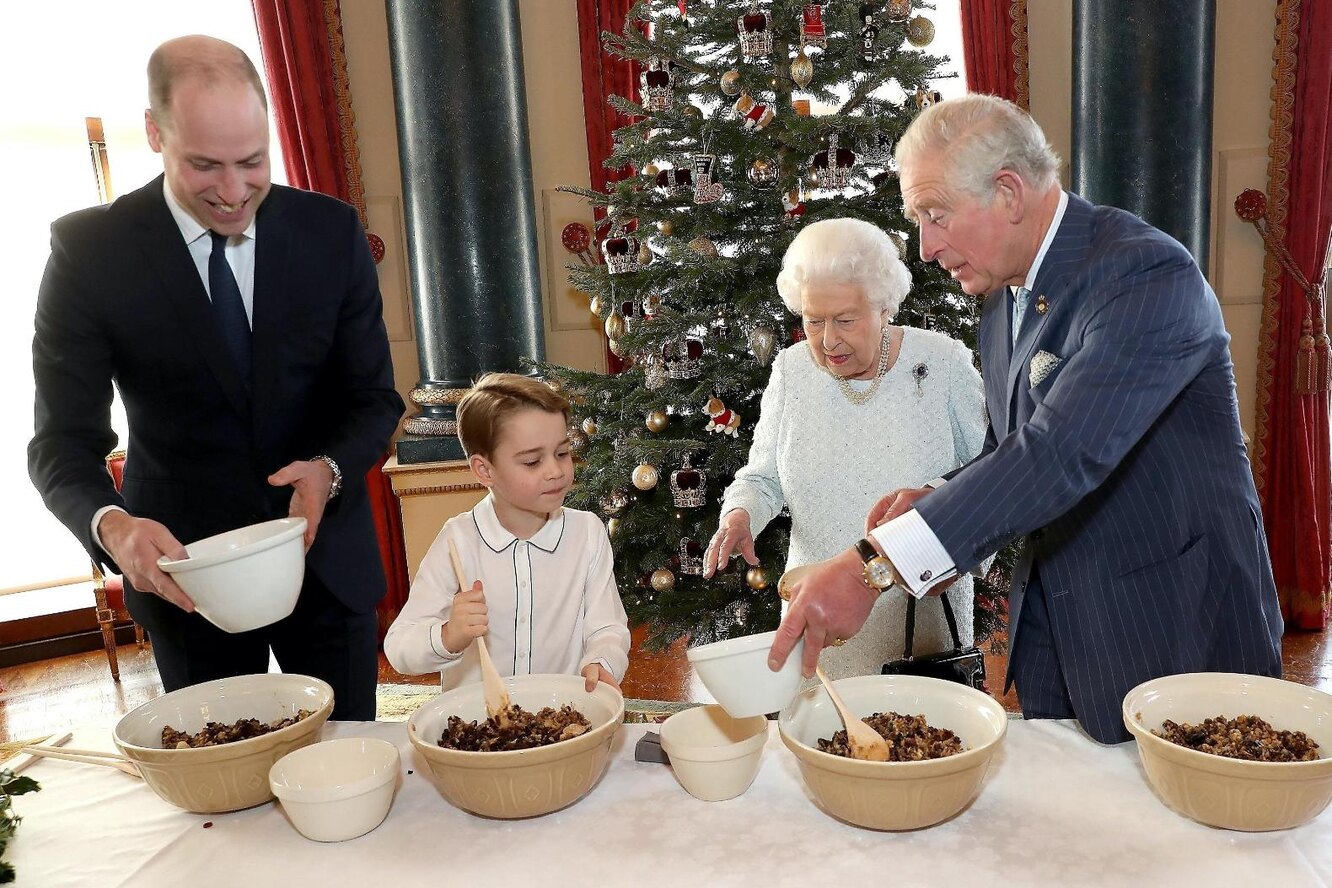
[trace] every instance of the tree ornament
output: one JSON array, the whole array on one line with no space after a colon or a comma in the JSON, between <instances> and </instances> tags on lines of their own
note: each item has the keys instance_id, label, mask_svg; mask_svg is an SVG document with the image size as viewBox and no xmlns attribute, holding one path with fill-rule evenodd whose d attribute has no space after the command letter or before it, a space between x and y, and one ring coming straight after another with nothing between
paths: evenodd
<instances>
[{"instance_id":1,"label":"tree ornament","mask_svg":"<svg viewBox=\"0 0 1332 888\"><path fill-rule=\"evenodd\" d=\"M733 105L734 114L743 119L743 126L746 131L756 131L764 128L775 118L775 112L769 104L757 102L747 93L741 95Z\"/></svg>"},{"instance_id":2,"label":"tree ornament","mask_svg":"<svg viewBox=\"0 0 1332 888\"><path fill-rule=\"evenodd\" d=\"M645 427L650 431L654 433L659 433L665 430L669 424L669 416L664 410L656 409L651 411L646 415L645 422Z\"/></svg>"},{"instance_id":3,"label":"tree ornament","mask_svg":"<svg viewBox=\"0 0 1332 888\"><path fill-rule=\"evenodd\" d=\"M661 568L652 572L650 579L650 583L653 589L660 593L665 593L673 589L675 585L675 576L669 569Z\"/></svg>"},{"instance_id":4,"label":"tree ornament","mask_svg":"<svg viewBox=\"0 0 1332 888\"><path fill-rule=\"evenodd\" d=\"M618 515L628 504L628 495L625 491L617 489L599 499L599 505L603 512L610 516Z\"/></svg>"},{"instance_id":5,"label":"tree ornament","mask_svg":"<svg viewBox=\"0 0 1332 888\"><path fill-rule=\"evenodd\" d=\"M662 356L666 374L670 379L694 379L700 374L702 365L703 344L699 339L687 338L669 340L662 348Z\"/></svg>"},{"instance_id":6,"label":"tree ornament","mask_svg":"<svg viewBox=\"0 0 1332 888\"><path fill-rule=\"evenodd\" d=\"M776 340L775 334L772 329L764 325L757 325L750 330L748 336L748 343L751 350L760 366L767 366L772 359L775 350Z\"/></svg>"},{"instance_id":7,"label":"tree ornament","mask_svg":"<svg viewBox=\"0 0 1332 888\"><path fill-rule=\"evenodd\" d=\"M705 411L710 419L704 430L737 437L741 418L738 414L728 409L720 399L714 396L706 402Z\"/></svg>"},{"instance_id":8,"label":"tree ornament","mask_svg":"<svg viewBox=\"0 0 1332 888\"><path fill-rule=\"evenodd\" d=\"M611 236L603 241L602 248L610 274L620 274L637 270L637 254L639 243L637 237L621 232L617 234L614 230Z\"/></svg>"},{"instance_id":9,"label":"tree ornament","mask_svg":"<svg viewBox=\"0 0 1332 888\"><path fill-rule=\"evenodd\" d=\"M646 241L641 242L637 256L637 261L640 266L644 266L649 265L653 261L654 255L650 247Z\"/></svg>"},{"instance_id":10,"label":"tree ornament","mask_svg":"<svg viewBox=\"0 0 1332 888\"><path fill-rule=\"evenodd\" d=\"M661 57L653 56L648 58L645 69L641 75L642 85L641 89L644 109L650 112L669 112L673 108L674 63Z\"/></svg>"},{"instance_id":11,"label":"tree ornament","mask_svg":"<svg viewBox=\"0 0 1332 888\"><path fill-rule=\"evenodd\" d=\"M664 236L671 236L674 230L674 226L672 220L668 219L664 219L657 222L658 231Z\"/></svg>"},{"instance_id":12,"label":"tree ornament","mask_svg":"<svg viewBox=\"0 0 1332 888\"><path fill-rule=\"evenodd\" d=\"M589 304L589 308L590 312L599 317L601 314L604 307L604 303L601 296L595 294L590 297Z\"/></svg>"},{"instance_id":13,"label":"tree ornament","mask_svg":"<svg viewBox=\"0 0 1332 888\"><path fill-rule=\"evenodd\" d=\"M748 569L745 576L746 584L752 589L759 591L767 588L771 582L767 571L761 566L753 566Z\"/></svg>"},{"instance_id":14,"label":"tree ornament","mask_svg":"<svg viewBox=\"0 0 1332 888\"><path fill-rule=\"evenodd\" d=\"M568 441L572 449L576 452L581 452L586 448L589 443L589 437L577 428L571 428L568 432Z\"/></svg>"},{"instance_id":15,"label":"tree ornament","mask_svg":"<svg viewBox=\"0 0 1332 888\"><path fill-rule=\"evenodd\" d=\"M714 203L722 199L725 194L724 186L719 182L714 181L714 177L719 170L717 156L713 154L698 154L693 156L692 161L694 188L694 203L698 205Z\"/></svg>"},{"instance_id":16,"label":"tree ornament","mask_svg":"<svg viewBox=\"0 0 1332 888\"><path fill-rule=\"evenodd\" d=\"M806 212L802 194L797 188L783 196L782 201L785 221L789 223L798 223Z\"/></svg>"},{"instance_id":17,"label":"tree ornament","mask_svg":"<svg viewBox=\"0 0 1332 888\"><path fill-rule=\"evenodd\" d=\"M657 172L655 179L656 186L668 196L673 196L693 188L692 172L686 168L676 167Z\"/></svg>"},{"instance_id":18,"label":"tree ornament","mask_svg":"<svg viewBox=\"0 0 1332 888\"><path fill-rule=\"evenodd\" d=\"M621 518L610 518L607 522L607 528L608 536L613 539L617 538L621 530L622 526Z\"/></svg>"},{"instance_id":19,"label":"tree ornament","mask_svg":"<svg viewBox=\"0 0 1332 888\"><path fill-rule=\"evenodd\" d=\"M741 91L740 78L740 71L732 69L723 74L720 79L720 90L724 95L733 97L739 95Z\"/></svg>"},{"instance_id":20,"label":"tree ornament","mask_svg":"<svg viewBox=\"0 0 1332 888\"><path fill-rule=\"evenodd\" d=\"M615 339L608 339L607 343L607 347L610 352L618 358L625 359L628 353L620 341Z\"/></svg>"},{"instance_id":21,"label":"tree ornament","mask_svg":"<svg viewBox=\"0 0 1332 888\"><path fill-rule=\"evenodd\" d=\"M801 11L800 28L801 51L807 46L821 48L827 48L826 31L822 17L822 3L805 3Z\"/></svg>"},{"instance_id":22,"label":"tree ornament","mask_svg":"<svg viewBox=\"0 0 1332 888\"><path fill-rule=\"evenodd\" d=\"M909 21L906 28L907 41L917 48L927 47L935 38L935 26L931 21L923 16L916 16Z\"/></svg>"},{"instance_id":23,"label":"tree ornament","mask_svg":"<svg viewBox=\"0 0 1332 888\"><path fill-rule=\"evenodd\" d=\"M685 104L681 111L682 114L686 117L694 119L703 119L703 111L693 104Z\"/></svg>"},{"instance_id":24,"label":"tree ornament","mask_svg":"<svg viewBox=\"0 0 1332 888\"><path fill-rule=\"evenodd\" d=\"M812 80L814 73L814 67L812 62L805 52L802 46L795 60L791 62L789 70L791 78L796 85L802 89L806 88Z\"/></svg>"},{"instance_id":25,"label":"tree ornament","mask_svg":"<svg viewBox=\"0 0 1332 888\"><path fill-rule=\"evenodd\" d=\"M595 418L589 416L583 420L581 427L583 432L590 437L594 436L598 433L599 427Z\"/></svg>"},{"instance_id":26,"label":"tree ornament","mask_svg":"<svg viewBox=\"0 0 1332 888\"><path fill-rule=\"evenodd\" d=\"M860 44L859 50L861 60L866 63L875 63L878 52L877 44L880 28L874 19L875 7L871 4L862 4L859 8L859 18L861 25L859 32Z\"/></svg>"},{"instance_id":27,"label":"tree ornament","mask_svg":"<svg viewBox=\"0 0 1332 888\"><path fill-rule=\"evenodd\" d=\"M772 52L771 14L767 11L759 12L758 2L753 2L748 13L740 16L736 22L743 59L750 60L765 57Z\"/></svg>"},{"instance_id":28,"label":"tree ornament","mask_svg":"<svg viewBox=\"0 0 1332 888\"><path fill-rule=\"evenodd\" d=\"M829 148L815 154L813 160L813 169L820 187L839 190L848 187L851 172L856 160L856 154L849 149L838 147L838 134L834 132L829 137Z\"/></svg>"},{"instance_id":29,"label":"tree ornament","mask_svg":"<svg viewBox=\"0 0 1332 888\"><path fill-rule=\"evenodd\" d=\"M705 555L706 551L703 545L693 538L682 538L678 546L678 559L680 573L686 575L701 576L705 566Z\"/></svg>"},{"instance_id":30,"label":"tree ornament","mask_svg":"<svg viewBox=\"0 0 1332 888\"><path fill-rule=\"evenodd\" d=\"M887 8L887 15L890 21L899 22L904 21L909 18L912 10L912 5L911 0L889 0Z\"/></svg>"},{"instance_id":31,"label":"tree ornament","mask_svg":"<svg viewBox=\"0 0 1332 888\"><path fill-rule=\"evenodd\" d=\"M776 185L778 174L777 164L766 158L756 158L748 170L747 177L750 183L756 188L765 189L771 188Z\"/></svg>"},{"instance_id":32,"label":"tree ornament","mask_svg":"<svg viewBox=\"0 0 1332 888\"><path fill-rule=\"evenodd\" d=\"M669 485L671 490L674 505L678 508L700 508L706 503L706 471L692 467L690 458L686 458L682 467L671 473Z\"/></svg>"},{"instance_id":33,"label":"tree ornament","mask_svg":"<svg viewBox=\"0 0 1332 888\"><path fill-rule=\"evenodd\" d=\"M693 239L689 242L689 247L697 254L709 258L718 258L720 255L716 245L707 237L700 236Z\"/></svg>"},{"instance_id":34,"label":"tree ornament","mask_svg":"<svg viewBox=\"0 0 1332 888\"><path fill-rule=\"evenodd\" d=\"M628 330L624 316L617 309L610 314L605 321L604 328L606 336L611 340L617 340L623 337Z\"/></svg>"},{"instance_id":35,"label":"tree ornament","mask_svg":"<svg viewBox=\"0 0 1332 888\"><path fill-rule=\"evenodd\" d=\"M644 463L636 467L632 474L631 479L634 486L638 489L644 491L650 490L656 487L659 479L659 475L658 470L654 466Z\"/></svg>"},{"instance_id":36,"label":"tree ornament","mask_svg":"<svg viewBox=\"0 0 1332 888\"><path fill-rule=\"evenodd\" d=\"M642 305L643 319L648 320L653 318L660 312L662 303L662 297L656 293L650 293L643 298Z\"/></svg>"},{"instance_id":37,"label":"tree ornament","mask_svg":"<svg viewBox=\"0 0 1332 888\"><path fill-rule=\"evenodd\" d=\"M942 101L942 96L940 92L936 90L928 90L923 87L918 87L914 98L917 108L922 110Z\"/></svg>"},{"instance_id":38,"label":"tree ornament","mask_svg":"<svg viewBox=\"0 0 1332 888\"><path fill-rule=\"evenodd\" d=\"M663 361L654 358L649 359L644 369L644 386L649 390L659 390L667 383L667 374Z\"/></svg>"},{"instance_id":39,"label":"tree ornament","mask_svg":"<svg viewBox=\"0 0 1332 888\"><path fill-rule=\"evenodd\" d=\"M642 169L642 173L650 179L655 178L660 170L658 166L654 163L650 163Z\"/></svg>"}]
</instances>

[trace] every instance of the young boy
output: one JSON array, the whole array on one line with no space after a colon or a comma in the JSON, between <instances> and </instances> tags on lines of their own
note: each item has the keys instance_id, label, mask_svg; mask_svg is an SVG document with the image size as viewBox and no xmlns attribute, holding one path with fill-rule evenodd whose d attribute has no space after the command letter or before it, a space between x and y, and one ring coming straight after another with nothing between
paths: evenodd
<instances>
[{"instance_id":1,"label":"young boy","mask_svg":"<svg viewBox=\"0 0 1332 888\"><path fill-rule=\"evenodd\" d=\"M474 639L484 635L499 674L580 673L591 691L599 680L618 688L627 668L630 639L626 615L615 585L608 534L597 515L562 507L574 475L567 434L569 402L539 381L518 375L493 373L483 376L458 404L458 434L473 472L490 493L474 508L447 521L421 562L407 602L385 637L384 650L390 664L405 675L440 671L443 690L482 680ZM447 551L452 537L471 588L461 592Z\"/></svg>"}]
</instances>

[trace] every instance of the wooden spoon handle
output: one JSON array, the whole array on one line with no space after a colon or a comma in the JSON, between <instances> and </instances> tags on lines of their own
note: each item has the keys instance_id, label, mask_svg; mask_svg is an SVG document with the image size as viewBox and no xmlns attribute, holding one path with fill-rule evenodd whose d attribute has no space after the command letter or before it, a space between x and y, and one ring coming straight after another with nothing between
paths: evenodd
<instances>
[{"instance_id":1,"label":"wooden spoon handle","mask_svg":"<svg viewBox=\"0 0 1332 888\"><path fill-rule=\"evenodd\" d=\"M504 715L510 704L509 697L501 676L494 665L483 637L478 636L476 640L483 680L487 712L497 719ZM451 535L446 538L450 559L461 591L470 588L463 571L461 561Z\"/></svg>"}]
</instances>

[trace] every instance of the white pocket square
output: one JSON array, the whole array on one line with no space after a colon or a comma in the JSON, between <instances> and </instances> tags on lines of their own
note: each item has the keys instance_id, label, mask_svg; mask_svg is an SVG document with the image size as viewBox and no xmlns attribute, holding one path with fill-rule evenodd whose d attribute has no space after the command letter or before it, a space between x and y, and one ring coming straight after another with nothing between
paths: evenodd
<instances>
[{"instance_id":1,"label":"white pocket square","mask_svg":"<svg viewBox=\"0 0 1332 888\"><path fill-rule=\"evenodd\" d=\"M1030 388L1037 388L1062 362L1062 358L1049 352L1042 350L1036 353L1031 360L1029 376Z\"/></svg>"}]
</instances>

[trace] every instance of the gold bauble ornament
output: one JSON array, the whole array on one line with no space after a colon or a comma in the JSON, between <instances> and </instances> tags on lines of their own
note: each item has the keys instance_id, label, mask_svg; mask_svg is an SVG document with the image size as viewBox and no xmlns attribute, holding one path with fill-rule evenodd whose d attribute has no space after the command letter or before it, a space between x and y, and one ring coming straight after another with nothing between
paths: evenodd
<instances>
[{"instance_id":1,"label":"gold bauble ornament","mask_svg":"<svg viewBox=\"0 0 1332 888\"><path fill-rule=\"evenodd\" d=\"M662 593L669 591L674 588L675 582L675 576L669 569L661 568L652 572L650 579L650 584L655 591Z\"/></svg>"},{"instance_id":2,"label":"gold bauble ornament","mask_svg":"<svg viewBox=\"0 0 1332 888\"><path fill-rule=\"evenodd\" d=\"M720 77L720 88L724 95L735 97L739 95L741 91L740 80L740 72L737 70L729 70Z\"/></svg>"},{"instance_id":3,"label":"gold bauble ornament","mask_svg":"<svg viewBox=\"0 0 1332 888\"><path fill-rule=\"evenodd\" d=\"M625 358L627 352L620 342L615 339L608 339L607 346L613 355L619 358Z\"/></svg>"},{"instance_id":4,"label":"gold bauble ornament","mask_svg":"<svg viewBox=\"0 0 1332 888\"><path fill-rule=\"evenodd\" d=\"M694 239L689 242L689 247L697 254L711 258L715 258L719 257L719 252L716 246L710 239L701 236Z\"/></svg>"},{"instance_id":5,"label":"gold bauble ornament","mask_svg":"<svg viewBox=\"0 0 1332 888\"><path fill-rule=\"evenodd\" d=\"M587 417L582 422L581 427L584 433L590 437L596 435L599 427L596 421L593 417Z\"/></svg>"},{"instance_id":6,"label":"gold bauble ornament","mask_svg":"<svg viewBox=\"0 0 1332 888\"><path fill-rule=\"evenodd\" d=\"M908 22L906 29L907 40L915 47L920 48L928 46L933 40L935 36L935 26L931 21L923 16L916 16Z\"/></svg>"},{"instance_id":7,"label":"gold bauble ornament","mask_svg":"<svg viewBox=\"0 0 1332 888\"><path fill-rule=\"evenodd\" d=\"M604 306L602 298L598 295L594 295L590 297L589 304L589 311L595 315L600 316Z\"/></svg>"},{"instance_id":8,"label":"gold bauble ornament","mask_svg":"<svg viewBox=\"0 0 1332 888\"><path fill-rule=\"evenodd\" d=\"M616 340L622 337L627 330L626 322L622 314L617 310L611 313L607 318L604 325L605 333L608 338L612 340Z\"/></svg>"},{"instance_id":9,"label":"gold bauble ornament","mask_svg":"<svg viewBox=\"0 0 1332 888\"><path fill-rule=\"evenodd\" d=\"M778 175L778 168L776 163L766 158L756 158L747 172L747 178L750 183L757 188L765 189L776 186Z\"/></svg>"},{"instance_id":10,"label":"gold bauble ornament","mask_svg":"<svg viewBox=\"0 0 1332 888\"><path fill-rule=\"evenodd\" d=\"M812 62L802 48L795 60L791 62L789 71L792 79L799 88L805 88L812 80L814 73L814 68Z\"/></svg>"},{"instance_id":11,"label":"gold bauble ornament","mask_svg":"<svg viewBox=\"0 0 1332 888\"><path fill-rule=\"evenodd\" d=\"M648 430L658 434L663 431L669 426L669 418L667 414L664 410L657 409L649 412L645 419L645 425Z\"/></svg>"},{"instance_id":12,"label":"gold bauble ornament","mask_svg":"<svg viewBox=\"0 0 1332 888\"><path fill-rule=\"evenodd\" d=\"M637 489L645 491L653 489L657 484L659 480L659 473L656 467L645 463L636 467L632 474L632 482Z\"/></svg>"},{"instance_id":13,"label":"gold bauble ornament","mask_svg":"<svg viewBox=\"0 0 1332 888\"><path fill-rule=\"evenodd\" d=\"M654 163L651 163L643 168L642 173L647 176L654 179L660 170L658 166Z\"/></svg>"},{"instance_id":14,"label":"gold bauble ornament","mask_svg":"<svg viewBox=\"0 0 1332 888\"><path fill-rule=\"evenodd\" d=\"M657 224L658 231L664 236L671 236L674 230L673 222L668 219L662 219Z\"/></svg>"},{"instance_id":15,"label":"gold bauble ornament","mask_svg":"<svg viewBox=\"0 0 1332 888\"><path fill-rule=\"evenodd\" d=\"M760 566L755 566L748 569L745 576L746 583L751 589L758 590L766 589L770 583L770 579L766 570Z\"/></svg>"},{"instance_id":16,"label":"gold bauble ornament","mask_svg":"<svg viewBox=\"0 0 1332 888\"><path fill-rule=\"evenodd\" d=\"M610 518L607 523L607 528L608 536L612 538L617 537L621 529L621 520L618 518Z\"/></svg>"},{"instance_id":17,"label":"gold bauble ornament","mask_svg":"<svg viewBox=\"0 0 1332 888\"><path fill-rule=\"evenodd\" d=\"M653 259L653 252L645 241L641 243L637 256L637 261L639 265L649 265Z\"/></svg>"}]
</instances>

